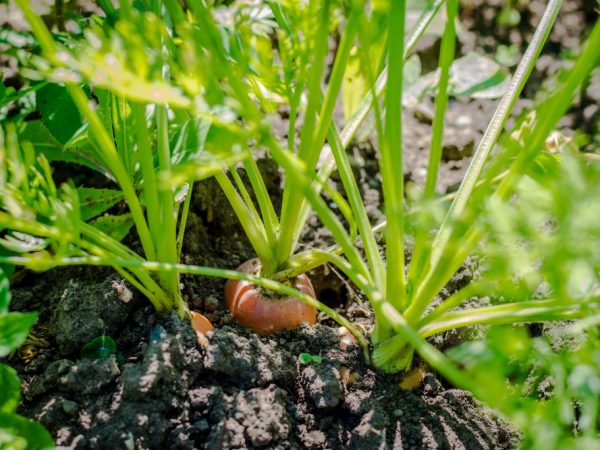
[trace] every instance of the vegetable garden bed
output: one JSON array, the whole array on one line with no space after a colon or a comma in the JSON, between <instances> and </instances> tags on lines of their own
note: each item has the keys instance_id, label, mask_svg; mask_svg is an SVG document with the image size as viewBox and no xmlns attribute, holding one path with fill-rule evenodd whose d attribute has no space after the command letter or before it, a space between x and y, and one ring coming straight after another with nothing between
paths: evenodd
<instances>
[{"instance_id":1,"label":"vegetable garden bed","mask_svg":"<svg viewBox=\"0 0 600 450\"><path fill-rule=\"evenodd\" d=\"M344 126L376 80L362 73L362 86L352 80L361 63L352 45L366 39L377 52L377 38L354 29L354 40L343 40L357 13L346 5L323 19L326 45L314 50L323 52L324 93L335 83L338 58L348 65L339 74L340 99L321 96L320 77L306 75L306 99L290 105L265 81L247 98L272 112L270 141L234 79L244 57L244 47L222 49L223 59L203 60L215 64L214 82L229 80L222 98L203 97L229 112L187 103L194 79L179 92L157 82L154 87L167 101L151 104L152 85L138 91L102 85L115 74L86 73L85 60L70 59L81 79L65 77L64 57L44 40L43 22L29 21L46 60L24 68L22 51L40 54L39 48L14 41L22 16L7 22L1 111L4 180L19 178L9 160L13 136L50 160L40 164L38 188L48 167L57 183L71 180L67 188L46 186L50 200L72 198L71 187L126 191L109 157L112 145L130 173L131 191L107 201L78 190L81 212L96 221L106 213L115 223L93 225L118 242L114 245L83 228L80 241L48 232L62 209L32 215L35 227L0 216L1 268L24 264L10 278L10 311L39 313L27 340L24 333L9 343L25 342L2 361L16 370L21 382L21 399L0 395L0 448L22 448L48 448L47 437L10 422L18 414L44 425L58 448L137 448L418 449L598 448L600 377L596 256L593 218L583 217L581 222L589 246L522 256L506 237L542 245L511 205L511 197L494 198L511 176L491 164L490 175L467 188L462 180L484 145L498 105L539 24L552 15L552 2L484 1L462 1L455 31L439 15L411 53L389 46L389 64L399 55L407 55L403 67L388 66L388 76L401 73L402 135L394 137L393 105L385 95L359 129L325 184L309 183L316 176L282 151L291 141L306 158L326 159L309 148L344 140ZM569 221L573 211L563 211L557 198L577 212L598 211L598 204L591 206L600 132L600 61L584 43L599 41L598 5L582 0L565 0L541 55L505 127L513 132L501 142L502 148L535 142L547 159L534 155L535 167L522 172L555 195L551 217ZM317 323L262 336L238 324L224 304L224 278L241 278L234 270L258 255L264 268L252 275L269 301L275 302L296 285L296 276L307 270L319 305L305 289L302 306L318 308ZM164 0L132 7L163 17L169 33L155 37L160 48L185 47L178 37L196 36L186 22L212 27L200 6L178 9L178 2ZM250 34L284 26L285 2L237 2L214 13L225 29L249 11L268 15L251 22ZM68 7L60 19L52 9L45 21L54 30L87 24L80 14L108 14L106 28L119 20L134 22L140 17L103 1ZM446 279L428 265L436 263L432 229L444 230L446 210L457 214L444 244L464 243L469 252ZM519 266L546 259L558 265L566 256L591 262L588 269L575 266L577 288L558 289L566 280L543 266L541 281ZM411 47L409 27L445 2L450 15L457 1L418 1L407 17L407 47ZM547 199L527 198L534 185L515 183L510 192L533 218ZM552 125L526 115L551 111L553 91L574 102ZM393 143L403 143L403 182L390 183L384 168L394 163ZM123 149L145 147L157 153L145 168L128 162ZM393 189L400 187L400 220L382 227ZM215 329L198 334L189 323L190 310L202 313ZM457 190L472 189L475 209L453 209ZM108 181L93 168L86 138L113 175ZM512 317L501 310L522 298L538 301L539 310L515 309ZM180 83L179 60L166 58L156 66ZM90 135L68 129L69 119L91 124L96 116L102 118ZM103 142L105 95L112 95L110 136ZM194 145L207 147L215 159L197 160L188 153ZM57 156L40 148L42 139L78 158ZM488 211L492 211L475 231L461 226L477 222L469 213ZM135 197L140 214L118 235ZM439 268L457 263L447 255L464 251L458 246L438 257ZM34 86L38 100L32 107L17 94ZM181 119L215 114L209 127ZM455 35L457 60L442 61ZM83 111L89 99L97 109L72 119L68 111ZM403 273L406 259L406 275L390 282L391 263ZM429 298L422 279L442 285ZM440 167L432 172L430 152L437 146ZM1 204L5 216L18 217L9 200ZM260 149L250 159L243 153L258 140ZM531 233L509 234L505 221ZM584 285L587 310L574 292ZM23 145L23 167L35 166ZM479 232L485 237L485 252L474 244ZM480 311L484 319L460 315L469 309ZM230 73L216 73L233 60L238 64ZM551 229L555 222L544 216L540 230ZM543 304L566 295L572 303ZM490 272L501 284L482 284ZM508 166L518 159L515 151L503 161ZM161 173L176 181L166 189ZM318 119L329 111L333 126ZM52 38L62 46L69 33ZM390 272L378 281L378 266ZM440 58L441 78L432 76ZM52 243L38 249L40 236ZM90 49L100 48L89 34ZM44 64L59 68L44 74Z\"/></svg>"}]
</instances>

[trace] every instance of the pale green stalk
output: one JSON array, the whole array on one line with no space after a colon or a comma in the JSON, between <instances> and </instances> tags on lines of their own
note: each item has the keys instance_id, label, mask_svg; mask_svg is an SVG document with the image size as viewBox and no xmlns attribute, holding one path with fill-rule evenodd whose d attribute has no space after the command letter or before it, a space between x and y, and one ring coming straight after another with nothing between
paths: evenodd
<instances>
[{"instance_id":1,"label":"pale green stalk","mask_svg":"<svg viewBox=\"0 0 600 450\"><path fill-rule=\"evenodd\" d=\"M283 150L272 135L266 134L263 139L263 144L267 146L278 165L283 168L289 178L303 193L310 202L322 223L331 231L336 241L340 246L346 257L356 272L370 282L372 282L369 272L352 240L338 219L328 207L324 201L316 191L311 187L311 182L306 175L307 169L302 161L296 156Z\"/></svg>"},{"instance_id":2,"label":"pale green stalk","mask_svg":"<svg viewBox=\"0 0 600 450\"><path fill-rule=\"evenodd\" d=\"M385 88L387 80L387 66L379 76L375 84L374 88L369 91L343 129L336 140L340 141L344 151L349 145L356 133L383 92ZM405 60L409 57L412 51L424 33L445 0L436 0L430 6L420 17L407 38L404 59ZM320 185L329 179L337 164L332 153L325 155L324 161L318 172L317 178L313 186L319 193ZM309 203L304 201L300 210L300 214L299 227L303 228L308 218L310 211ZM334 127L333 133L337 133Z\"/></svg>"},{"instance_id":3,"label":"pale green stalk","mask_svg":"<svg viewBox=\"0 0 600 450\"><path fill-rule=\"evenodd\" d=\"M298 153L299 158L304 161L309 169L313 168L321 149L314 146L315 140L315 124L317 117L318 100L321 92L321 80L328 47L328 33L330 4L329 0L325 0L321 6L319 26L315 39L314 56L311 67L310 78L308 82L308 104L305 112ZM302 202L302 194L296 189L291 188L286 180L284 191L281 215L281 230L275 253L278 266L283 265L292 253L296 234L298 233L296 225L298 216L298 211ZM318 120L328 120L322 117Z\"/></svg>"},{"instance_id":4,"label":"pale green stalk","mask_svg":"<svg viewBox=\"0 0 600 450\"><path fill-rule=\"evenodd\" d=\"M188 190L182 207L182 211L180 215L179 223L179 227L177 237L177 260L180 261L187 222L191 201L193 193L193 182L190 182L188 186Z\"/></svg>"},{"instance_id":5,"label":"pale green stalk","mask_svg":"<svg viewBox=\"0 0 600 450\"><path fill-rule=\"evenodd\" d=\"M464 212L472 192L491 151L496 143L513 108L518 99L527 80L533 69L554 22L561 8L562 0L550 0L542 18L527 49L512 78L509 86L480 142L454 200L444 220L432 245L431 266L431 271L435 271L440 257L444 251L452 232L453 225L457 219L461 217Z\"/></svg>"},{"instance_id":6,"label":"pale green stalk","mask_svg":"<svg viewBox=\"0 0 600 450\"><path fill-rule=\"evenodd\" d=\"M27 234L55 239L59 238L61 233L53 227L41 224L40 223L15 217L6 213L7 212L0 211L0 229L14 229Z\"/></svg>"},{"instance_id":7,"label":"pale green stalk","mask_svg":"<svg viewBox=\"0 0 600 450\"><path fill-rule=\"evenodd\" d=\"M516 70L509 87L501 101L480 143L461 185L433 243L427 273L416 281L415 292L410 305L406 313L407 320L412 323L417 320L427 306L430 300L441 288L440 284L445 277L440 277L440 260L451 251L448 246L457 219L464 213L466 206L491 151L496 142L511 111L519 96L526 81L534 67L538 56L560 9L563 0L551 0L548 5L540 23L524 56ZM443 268L447 274L452 268L445 264Z\"/></svg>"},{"instance_id":8,"label":"pale green stalk","mask_svg":"<svg viewBox=\"0 0 600 450\"><path fill-rule=\"evenodd\" d=\"M160 239L161 234L159 216L160 218L158 188L155 171L151 140L146 119L146 110L145 105L132 103L131 106L134 117L137 143L137 159L140 165L143 181L143 192L147 213L150 230L154 239L154 246L158 246L156 239Z\"/></svg>"},{"instance_id":9,"label":"pale green stalk","mask_svg":"<svg viewBox=\"0 0 600 450\"><path fill-rule=\"evenodd\" d=\"M444 314L440 319L425 325L419 329L419 334L425 338L448 330L477 325L496 325L561 320L567 320L585 317L589 312L589 307L599 308L600 304L598 300L593 304L586 303L580 304L566 303L560 300L545 300L541 301L528 301L477 308L463 310Z\"/></svg>"},{"instance_id":10,"label":"pale green stalk","mask_svg":"<svg viewBox=\"0 0 600 450\"><path fill-rule=\"evenodd\" d=\"M252 219L263 229L263 233L268 243L269 242L265 224L261 219L252 199L241 178L235 167L229 166L229 171L237 189L247 209L250 211Z\"/></svg>"},{"instance_id":11,"label":"pale green stalk","mask_svg":"<svg viewBox=\"0 0 600 450\"><path fill-rule=\"evenodd\" d=\"M455 20L458 14L459 3L458 0L447 0L447 11L446 23L442 39L439 61L439 66L440 74L437 88L438 90L435 101L435 114L432 126L432 139L430 147L428 167L424 195L425 200L434 196L439 166L442 154L442 142L444 127L444 119L448 101L448 87L450 75L450 68L454 59L455 51L456 37Z\"/></svg>"},{"instance_id":12,"label":"pale green stalk","mask_svg":"<svg viewBox=\"0 0 600 450\"><path fill-rule=\"evenodd\" d=\"M243 164L247 174L261 212L262 220L265 227L268 241L275 244L277 241L279 230L279 222L271 200L261 173L254 158L250 157L243 160Z\"/></svg>"},{"instance_id":13,"label":"pale green stalk","mask_svg":"<svg viewBox=\"0 0 600 450\"><path fill-rule=\"evenodd\" d=\"M161 229L161 235L156 237L158 241L157 246L159 260L170 263L178 263L178 258L176 244L177 240L175 206L173 190L170 186L159 186L158 194L161 215L151 220L156 220L160 217ZM156 106L155 112L157 128L157 142L158 164L159 170L164 173L170 173L171 169L171 159L169 142L167 113L166 106ZM179 286L179 278L177 274L166 273L168 274L159 273L161 284L173 298L181 315L185 314L185 306L181 297Z\"/></svg>"},{"instance_id":14,"label":"pale green stalk","mask_svg":"<svg viewBox=\"0 0 600 450\"><path fill-rule=\"evenodd\" d=\"M331 132L329 138L330 145L335 159L340 177L356 220L359 233L362 239L364 249L369 266L370 272L373 276L374 283L378 286L384 286L385 280L385 267L382 259L380 255L378 246L369 221L361 195L352 170L344 149L337 133Z\"/></svg>"},{"instance_id":15,"label":"pale green stalk","mask_svg":"<svg viewBox=\"0 0 600 450\"><path fill-rule=\"evenodd\" d=\"M459 4L458 0L448 0L446 4L446 22L441 44L439 59L439 79L435 104L435 114L432 126L432 134L426 180L423 196L423 201L428 201L434 197L440 163L442 155L442 141L445 124L444 120L448 102L448 87L450 75L450 70L455 54L456 35L455 22L458 12ZM426 270L427 256L431 250L428 227L420 227L416 235L408 277L409 295L416 278Z\"/></svg>"},{"instance_id":16,"label":"pale green stalk","mask_svg":"<svg viewBox=\"0 0 600 450\"><path fill-rule=\"evenodd\" d=\"M220 171L215 174L215 178L222 189L240 221L243 229L249 240L265 271L270 272L274 271L276 266L275 258L267 240L266 232L262 223L258 218L253 216L253 212L244 201L224 172Z\"/></svg>"},{"instance_id":17,"label":"pale green stalk","mask_svg":"<svg viewBox=\"0 0 600 450\"><path fill-rule=\"evenodd\" d=\"M114 133L117 152L121 157L129 178L133 178L135 162L132 158L134 154L129 142L129 131L127 125L127 111L126 113L127 103L123 97L112 94L110 95L111 113L111 123ZM109 127L109 132L111 131Z\"/></svg>"},{"instance_id":18,"label":"pale green stalk","mask_svg":"<svg viewBox=\"0 0 600 450\"><path fill-rule=\"evenodd\" d=\"M387 222L386 233L386 258L387 270L385 296L399 311L405 306L406 292L404 266L404 175L402 159L402 107L403 65L404 43L405 9L405 2L401 0L392 0L390 14L388 20L388 79L385 97L385 117L384 140L381 144L381 152L380 169Z\"/></svg>"}]
</instances>

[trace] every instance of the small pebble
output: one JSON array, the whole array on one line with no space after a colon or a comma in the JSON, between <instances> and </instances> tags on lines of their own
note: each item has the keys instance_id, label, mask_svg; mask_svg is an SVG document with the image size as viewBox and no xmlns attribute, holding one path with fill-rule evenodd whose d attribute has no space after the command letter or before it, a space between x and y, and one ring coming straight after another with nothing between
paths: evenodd
<instances>
[{"instance_id":1,"label":"small pebble","mask_svg":"<svg viewBox=\"0 0 600 450\"><path fill-rule=\"evenodd\" d=\"M68 400L67 400L63 402L62 407L65 413L69 415L73 415L79 410L79 406L76 402Z\"/></svg>"},{"instance_id":2,"label":"small pebble","mask_svg":"<svg viewBox=\"0 0 600 450\"><path fill-rule=\"evenodd\" d=\"M340 340L339 342L340 348L345 351L346 351L351 347L357 344L356 339L349 330L344 327L340 327L336 330Z\"/></svg>"}]
</instances>

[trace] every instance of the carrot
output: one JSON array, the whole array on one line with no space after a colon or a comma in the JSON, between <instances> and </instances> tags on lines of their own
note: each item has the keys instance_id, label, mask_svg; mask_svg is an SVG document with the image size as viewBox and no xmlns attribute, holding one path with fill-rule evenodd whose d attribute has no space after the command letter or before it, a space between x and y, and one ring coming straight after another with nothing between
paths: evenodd
<instances>
[{"instance_id":1,"label":"carrot","mask_svg":"<svg viewBox=\"0 0 600 450\"><path fill-rule=\"evenodd\" d=\"M198 344L204 347L208 345L209 341L205 335L208 332L213 330L214 328L211 322L203 315L195 311L191 311L191 322L192 328L196 331L197 339Z\"/></svg>"},{"instance_id":2,"label":"carrot","mask_svg":"<svg viewBox=\"0 0 600 450\"><path fill-rule=\"evenodd\" d=\"M269 298L262 289L247 281L241 280L228 280L225 286L225 303L235 320L241 325L247 327L260 334L267 334L298 327L303 323L314 324L317 316L316 309L293 297L275 298ZM315 293L309 278L304 273L294 280L294 287L299 290L314 298ZM246 273L256 275L260 270L260 261L255 258L244 262L237 270Z\"/></svg>"},{"instance_id":3,"label":"carrot","mask_svg":"<svg viewBox=\"0 0 600 450\"><path fill-rule=\"evenodd\" d=\"M203 315L195 311L191 311L191 322L192 326L196 332L204 334L208 332L213 330L214 328L211 322Z\"/></svg>"}]
</instances>

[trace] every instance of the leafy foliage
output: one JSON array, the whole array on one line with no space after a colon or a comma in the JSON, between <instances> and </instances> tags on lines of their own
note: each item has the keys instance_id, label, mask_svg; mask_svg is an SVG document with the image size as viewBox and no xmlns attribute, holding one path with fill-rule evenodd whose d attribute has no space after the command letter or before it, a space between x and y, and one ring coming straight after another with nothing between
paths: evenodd
<instances>
[{"instance_id":1,"label":"leafy foliage","mask_svg":"<svg viewBox=\"0 0 600 450\"><path fill-rule=\"evenodd\" d=\"M54 444L48 432L40 425L29 419L20 416L15 413L20 400L20 382L15 370L4 364L0 364L0 384L2 388L0 392L0 448L45 449L54 448ZM34 313L26 313L8 312L8 307L10 300L10 296L8 288L8 280L0 268L0 357L4 357L21 345L25 340L38 316Z\"/></svg>"},{"instance_id":2,"label":"leafy foliage","mask_svg":"<svg viewBox=\"0 0 600 450\"><path fill-rule=\"evenodd\" d=\"M559 154L546 154L546 159L531 176L522 179L510 201L491 200L488 208L486 242L483 250L488 260L490 277L509 273L513 275L512 284L505 281L498 284L498 294L508 298L519 296L524 297L529 293L536 293L536 296L551 295L567 303L570 299L585 302L594 300L600 293L600 282L596 276L600 271L600 256L596 250L600 244L600 229L597 219L600 209L598 180L600 176L600 165L595 161L586 161L582 155L573 154L567 149Z\"/></svg>"},{"instance_id":3,"label":"leafy foliage","mask_svg":"<svg viewBox=\"0 0 600 450\"><path fill-rule=\"evenodd\" d=\"M599 445L600 417L598 409L600 402L600 351L597 328L591 327L584 331L579 325L564 324L559 327L560 332L546 337L531 339L525 329L505 328L492 328L484 340L464 344L451 350L448 355L465 367L469 376L488 389L491 405L499 409L523 431L523 448L542 449L568 449L595 448Z\"/></svg>"}]
</instances>

